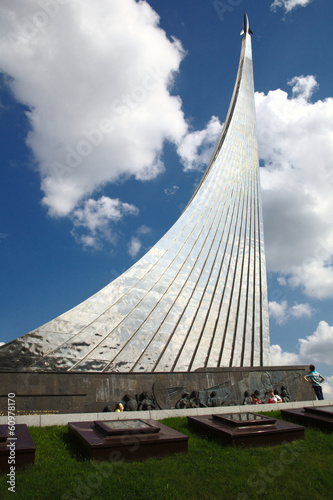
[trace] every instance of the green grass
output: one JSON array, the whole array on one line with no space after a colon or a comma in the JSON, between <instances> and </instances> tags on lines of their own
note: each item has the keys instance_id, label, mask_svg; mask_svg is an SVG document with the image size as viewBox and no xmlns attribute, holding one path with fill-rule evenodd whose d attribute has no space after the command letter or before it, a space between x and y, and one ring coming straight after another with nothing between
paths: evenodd
<instances>
[{"instance_id":1,"label":"green grass","mask_svg":"<svg viewBox=\"0 0 333 500\"><path fill-rule=\"evenodd\" d=\"M76 452L76 447L69 441L67 427L59 427L29 428L36 447L35 466L16 471L16 494L8 492L7 477L0 475L0 498L39 499L53 499L57 500L76 499L172 499L241 499L308 499L315 500L333 498L333 434L326 434L315 428L307 428L305 440L273 447L247 448L239 448L223 445L216 441L199 436L189 430L186 418L168 418L162 423L190 436L188 453L133 463L118 462L112 463L90 461ZM279 412L272 412L268 415L281 418Z\"/></svg>"}]
</instances>

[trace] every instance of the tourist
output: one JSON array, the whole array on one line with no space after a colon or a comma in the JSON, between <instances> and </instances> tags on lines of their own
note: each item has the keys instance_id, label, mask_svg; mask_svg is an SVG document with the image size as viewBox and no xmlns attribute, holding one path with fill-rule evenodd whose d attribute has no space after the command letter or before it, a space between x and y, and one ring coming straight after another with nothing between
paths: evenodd
<instances>
[{"instance_id":1,"label":"tourist","mask_svg":"<svg viewBox=\"0 0 333 500\"><path fill-rule=\"evenodd\" d=\"M116 412L120 412L124 411L124 407L123 407L122 403L117 403L115 406L115 407L114 411Z\"/></svg>"},{"instance_id":2,"label":"tourist","mask_svg":"<svg viewBox=\"0 0 333 500\"><path fill-rule=\"evenodd\" d=\"M305 381L311 383L316 395L318 400L324 400L321 384L325 379L324 377L315 370L315 366L311 363L309 367L310 371L304 378Z\"/></svg>"},{"instance_id":3,"label":"tourist","mask_svg":"<svg viewBox=\"0 0 333 500\"><path fill-rule=\"evenodd\" d=\"M252 393L251 396L251 400L252 398L251 404L262 404L261 400L259 398L256 393Z\"/></svg>"},{"instance_id":4,"label":"tourist","mask_svg":"<svg viewBox=\"0 0 333 500\"><path fill-rule=\"evenodd\" d=\"M281 397L277 394L275 394L273 390L270 390L269 395L268 403L278 403L282 402L282 401Z\"/></svg>"}]
</instances>

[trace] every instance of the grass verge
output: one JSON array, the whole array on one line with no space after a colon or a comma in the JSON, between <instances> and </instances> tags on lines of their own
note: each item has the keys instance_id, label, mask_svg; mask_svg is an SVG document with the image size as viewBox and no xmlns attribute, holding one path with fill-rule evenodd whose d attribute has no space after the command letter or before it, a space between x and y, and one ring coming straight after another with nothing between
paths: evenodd
<instances>
[{"instance_id":1,"label":"grass verge","mask_svg":"<svg viewBox=\"0 0 333 500\"><path fill-rule=\"evenodd\" d=\"M0 477L0 499L6 499L15 496L21 500L54 499L58 500L79 499L136 499L235 499L239 500L252 499L299 499L310 498L314 500L333 498L333 435L324 433L315 428L306 428L305 439L297 442L270 447L251 448L239 448L223 445L214 440L205 438L188 430L187 418L170 418L163 421L164 424L190 436L188 453L133 463L118 462L112 463L90 461L80 454L68 438L67 427L61 426L39 428L33 427L29 429L36 447L35 466L16 471L16 488L15 494L8 491L7 477L3 473ZM280 412L271 412L265 414L280 418Z\"/></svg>"}]
</instances>

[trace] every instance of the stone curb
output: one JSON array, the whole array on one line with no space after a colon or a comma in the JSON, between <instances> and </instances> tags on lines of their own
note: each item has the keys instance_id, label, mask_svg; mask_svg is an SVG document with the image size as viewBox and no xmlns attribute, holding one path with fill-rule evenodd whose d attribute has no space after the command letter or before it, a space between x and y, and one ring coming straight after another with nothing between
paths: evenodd
<instances>
[{"instance_id":1,"label":"stone curb","mask_svg":"<svg viewBox=\"0 0 333 500\"><path fill-rule=\"evenodd\" d=\"M223 414L228 413L235 413L273 411L284 409L325 406L333 405L333 400L326 400L320 401L312 400L310 401L303 401L284 403L265 404L257 405L226 406L211 408L177 409L172 409L115 413L115 412L87 413L57 414L16 415L15 419L15 423L20 424L24 423L28 426L33 426L40 427L56 425L66 425L70 422L104 420L117 420L142 418L147 419L159 420L171 417L179 417L210 414L213 413ZM0 416L0 424L3 425L7 424L7 416Z\"/></svg>"}]
</instances>

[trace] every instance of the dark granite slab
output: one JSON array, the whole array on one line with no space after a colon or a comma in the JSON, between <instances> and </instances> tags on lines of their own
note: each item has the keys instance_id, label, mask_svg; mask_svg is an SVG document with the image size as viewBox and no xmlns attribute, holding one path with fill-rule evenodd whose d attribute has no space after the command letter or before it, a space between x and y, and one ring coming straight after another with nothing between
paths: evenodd
<instances>
[{"instance_id":1,"label":"dark granite slab","mask_svg":"<svg viewBox=\"0 0 333 500\"><path fill-rule=\"evenodd\" d=\"M242 445L249 446L263 446L279 444L304 438L304 427L302 426L263 416L248 412L248 413L221 414L187 417L189 425L193 430L219 438L222 442L237 446Z\"/></svg>"},{"instance_id":2,"label":"dark granite slab","mask_svg":"<svg viewBox=\"0 0 333 500\"><path fill-rule=\"evenodd\" d=\"M10 465L14 466L15 468L34 464L35 456L35 447L26 424L15 424L15 436L10 436L7 425L0 425L0 471L5 472L7 475L10 471Z\"/></svg>"},{"instance_id":3,"label":"dark granite slab","mask_svg":"<svg viewBox=\"0 0 333 500\"><path fill-rule=\"evenodd\" d=\"M326 431L333 432L333 406L321 406L319 407L307 407L291 409L281 410L281 414L293 420L301 423L307 425L313 425L318 427Z\"/></svg>"},{"instance_id":4,"label":"dark granite slab","mask_svg":"<svg viewBox=\"0 0 333 500\"><path fill-rule=\"evenodd\" d=\"M142 460L151 457L159 457L170 454L187 452L188 448L188 436L182 434L154 420L136 419L138 420L119 420L111 424L112 421L98 421L72 422L68 424L69 433L87 454L92 459L109 461L120 460L131 461Z\"/></svg>"}]
</instances>

